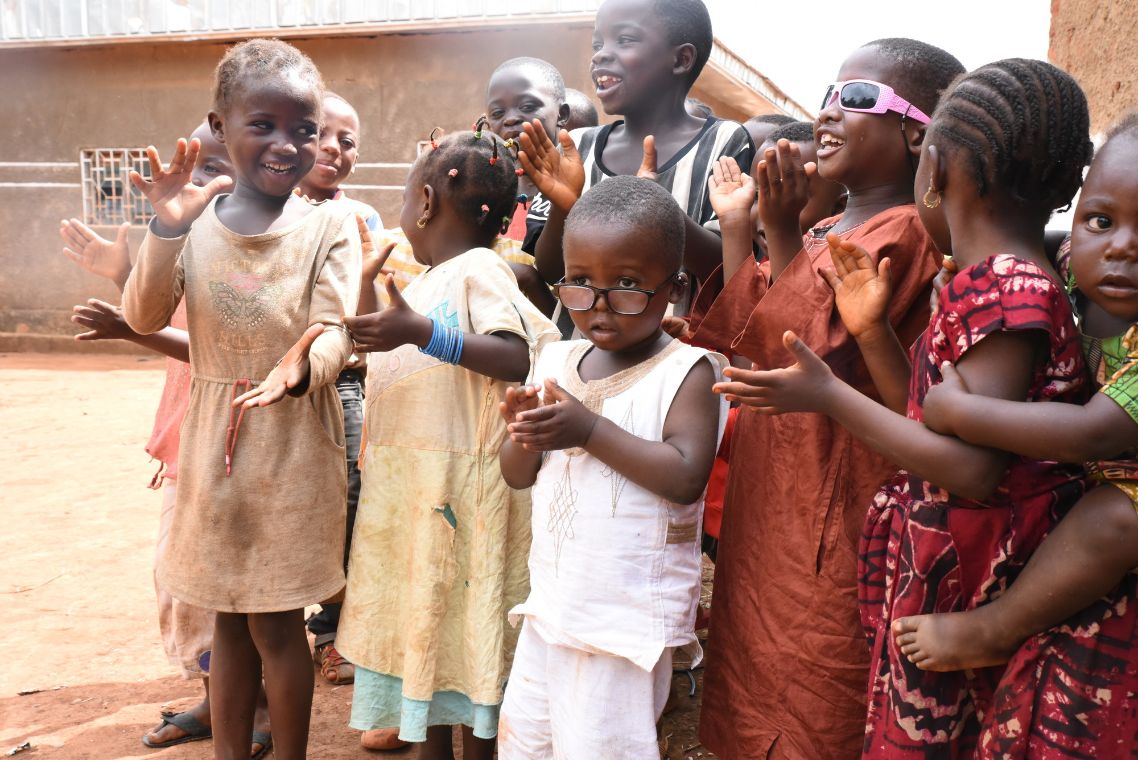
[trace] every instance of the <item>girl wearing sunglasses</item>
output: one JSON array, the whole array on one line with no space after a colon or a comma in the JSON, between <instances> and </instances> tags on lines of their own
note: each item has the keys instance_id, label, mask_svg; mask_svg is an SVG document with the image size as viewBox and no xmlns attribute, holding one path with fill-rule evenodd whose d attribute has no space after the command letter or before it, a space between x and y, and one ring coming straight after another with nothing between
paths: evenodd
<instances>
[{"instance_id":1,"label":"girl wearing sunglasses","mask_svg":"<svg viewBox=\"0 0 1138 760\"><path fill-rule=\"evenodd\" d=\"M896 334L908 346L928 323L928 291L941 260L914 207L913 165L939 94L965 68L945 51L914 40L886 38L856 49L842 66L814 125L819 160L803 164L798 147L785 139L764 153L753 173L770 259L760 265L752 259L749 209L754 196L743 177L725 173L720 191L736 200L737 208L719 211L723 239L725 288L712 305L697 301L693 343L731 350L762 367L786 366L782 333L793 329L847 381L866 394L903 410L907 389L882 383L878 388L859 351ZM725 499L710 645L717 656L708 662L700 734L708 748L724 757L849 758L859 754L865 725L865 686L870 665L853 582L857 572L857 543L866 509L878 488L897 467L824 415L765 416L744 405L739 413L732 443L732 461L756 464L730 467ZM889 258L894 286L886 321L843 326L822 271L832 266L826 232L837 232L868 250L875 260ZM843 214L823 220L804 236L798 221L815 175L842 184L848 189L848 204ZM728 369L736 383L747 383L750 372ZM755 594L755 589L779 589L773 593Z\"/></svg>"}]
</instances>

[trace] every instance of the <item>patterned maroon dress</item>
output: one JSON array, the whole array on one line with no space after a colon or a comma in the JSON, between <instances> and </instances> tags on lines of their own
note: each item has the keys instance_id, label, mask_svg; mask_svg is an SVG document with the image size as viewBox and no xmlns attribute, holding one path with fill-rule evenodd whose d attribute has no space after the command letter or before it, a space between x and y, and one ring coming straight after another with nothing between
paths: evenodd
<instances>
[{"instance_id":1,"label":"patterned maroon dress","mask_svg":"<svg viewBox=\"0 0 1138 760\"><path fill-rule=\"evenodd\" d=\"M858 557L860 604L872 651L865 758L1034 758L1130 757L1138 728L1134 693L1138 691L1135 640L1138 600L1133 574L1116 592L1066 623L1027 641L1006 667L947 673L921 672L901 654L888 630L892 620L908 615L966 610L996 599L1013 581L1046 534L1084 492L1084 475L1079 467L1012 457L1002 483L985 504L960 498L904 472L881 491L870 510ZM1034 263L999 254L959 273L944 290L927 332L914 347L908 416L921 421L924 393L941 379L939 367L944 361L957 362L970 348L995 331L1038 330L1048 336L1050 352L1032 379L1027 400L1084 403L1089 391L1079 338L1063 288Z\"/></svg>"}]
</instances>

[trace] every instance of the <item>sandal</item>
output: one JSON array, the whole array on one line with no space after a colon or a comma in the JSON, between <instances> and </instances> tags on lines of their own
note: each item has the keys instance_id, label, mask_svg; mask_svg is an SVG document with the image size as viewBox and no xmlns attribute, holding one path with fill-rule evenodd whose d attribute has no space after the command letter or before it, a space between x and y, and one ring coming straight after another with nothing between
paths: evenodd
<instances>
[{"instance_id":1,"label":"sandal","mask_svg":"<svg viewBox=\"0 0 1138 760\"><path fill-rule=\"evenodd\" d=\"M346 685L354 682L354 665L346 660L335 648L333 642L314 648L314 660L320 667L321 675L329 682L335 685Z\"/></svg>"},{"instance_id":2,"label":"sandal","mask_svg":"<svg viewBox=\"0 0 1138 760\"><path fill-rule=\"evenodd\" d=\"M253 730L251 738L251 744L261 744L261 749L251 756L250 760L261 760L266 757L273 747L273 740L270 732Z\"/></svg>"},{"instance_id":3,"label":"sandal","mask_svg":"<svg viewBox=\"0 0 1138 760\"><path fill-rule=\"evenodd\" d=\"M158 749L165 748L191 742L212 738L212 729L199 721L188 711L170 714L163 713L161 725L142 737L142 742L147 748ZM168 741L159 743L150 741L148 734L160 731L167 725L172 725L185 732L185 735Z\"/></svg>"}]
</instances>

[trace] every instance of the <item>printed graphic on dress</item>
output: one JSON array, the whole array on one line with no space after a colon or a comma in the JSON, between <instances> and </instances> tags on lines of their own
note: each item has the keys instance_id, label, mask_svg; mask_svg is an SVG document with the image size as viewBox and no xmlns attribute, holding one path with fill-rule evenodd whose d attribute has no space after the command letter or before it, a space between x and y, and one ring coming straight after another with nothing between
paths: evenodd
<instances>
[{"instance_id":1,"label":"printed graphic on dress","mask_svg":"<svg viewBox=\"0 0 1138 760\"><path fill-rule=\"evenodd\" d=\"M250 275L235 277L229 282L209 281L212 306L219 320L227 329L219 335L219 343L226 350L241 353L256 353L265 343L257 338L256 332L270 316L275 303L280 300L281 288L275 284L262 284L263 278Z\"/></svg>"}]
</instances>

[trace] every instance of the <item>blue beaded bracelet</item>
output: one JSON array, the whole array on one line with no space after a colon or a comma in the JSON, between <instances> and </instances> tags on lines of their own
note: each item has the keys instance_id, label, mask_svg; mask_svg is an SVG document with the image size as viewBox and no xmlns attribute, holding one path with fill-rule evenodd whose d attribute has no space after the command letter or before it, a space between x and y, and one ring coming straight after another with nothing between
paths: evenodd
<instances>
[{"instance_id":1,"label":"blue beaded bracelet","mask_svg":"<svg viewBox=\"0 0 1138 760\"><path fill-rule=\"evenodd\" d=\"M437 320L431 318L432 326L432 336L427 346L419 348L421 352L444 362L457 365L460 361L463 349L464 335L462 331L456 328L450 328L443 325Z\"/></svg>"}]
</instances>

